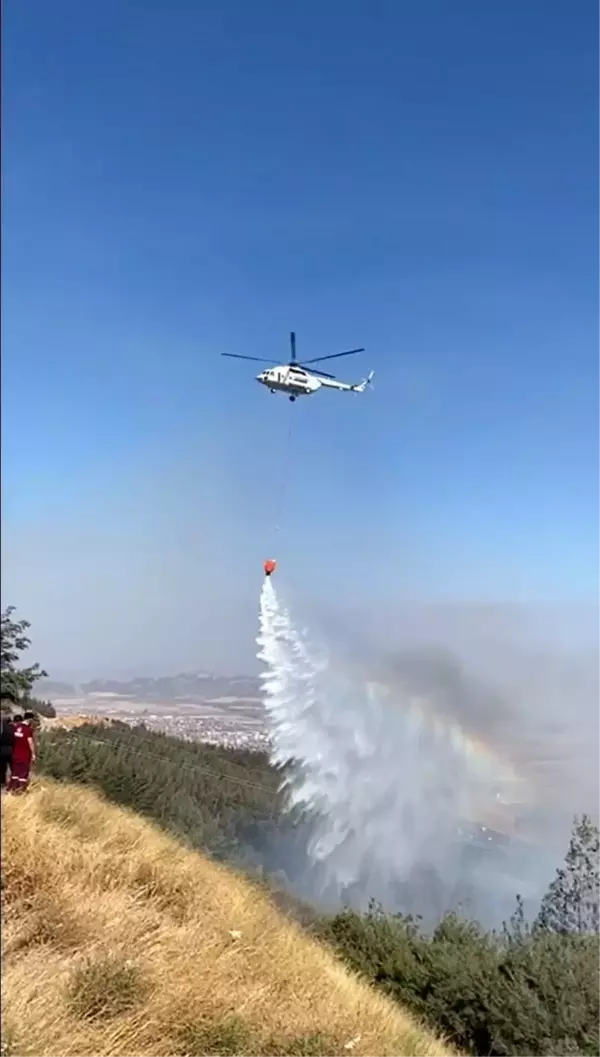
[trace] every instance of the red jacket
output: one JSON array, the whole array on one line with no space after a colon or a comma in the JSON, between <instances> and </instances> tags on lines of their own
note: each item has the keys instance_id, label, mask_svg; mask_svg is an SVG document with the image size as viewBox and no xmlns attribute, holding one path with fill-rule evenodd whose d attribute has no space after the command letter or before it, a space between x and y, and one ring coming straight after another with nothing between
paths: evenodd
<instances>
[{"instance_id":1,"label":"red jacket","mask_svg":"<svg viewBox=\"0 0 600 1057\"><path fill-rule=\"evenodd\" d=\"M33 755L34 737L33 731L30 725L25 722L21 722L14 725L14 743L12 755L12 760L17 763L25 764L30 763Z\"/></svg>"}]
</instances>

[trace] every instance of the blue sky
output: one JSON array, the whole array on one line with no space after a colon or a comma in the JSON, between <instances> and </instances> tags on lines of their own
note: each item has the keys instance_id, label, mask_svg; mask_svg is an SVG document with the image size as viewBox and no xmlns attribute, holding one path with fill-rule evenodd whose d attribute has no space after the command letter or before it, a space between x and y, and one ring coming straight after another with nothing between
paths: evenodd
<instances>
[{"instance_id":1,"label":"blue sky","mask_svg":"<svg viewBox=\"0 0 600 1057\"><path fill-rule=\"evenodd\" d=\"M50 668L84 670L243 664L251 654L261 560L275 548L292 596L367 612L401 599L552 603L596 597L598 576L598 12L592 0L485 3L385 0L292 4L214 0L31 0L5 4L3 112L3 598L32 620L35 646ZM285 358L291 328L305 357L364 344L367 351L339 368L352 381L375 368L375 390L362 397L328 392L293 406L255 384L253 365L220 358L224 351ZM275 533L285 463L288 481L280 530ZM291 418L293 444L286 464L285 443Z\"/></svg>"}]
</instances>

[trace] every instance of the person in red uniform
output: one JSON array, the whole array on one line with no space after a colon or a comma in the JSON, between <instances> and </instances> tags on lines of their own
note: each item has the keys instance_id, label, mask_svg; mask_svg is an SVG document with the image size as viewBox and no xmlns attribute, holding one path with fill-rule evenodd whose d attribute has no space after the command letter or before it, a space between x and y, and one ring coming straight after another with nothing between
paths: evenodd
<instances>
[{"instance_id":1,"label":"person in red uniform","mask_svg":"<svg viewBox=\"0 0 600 1057\"><path fill-rule=\"evenodd\" d=\"M14 742L10 767L11 775L9 789L14 792L23 792L28 788L31 767L36 757L34 735L32 724L33 713L28 712L23 716L14 716Z\"/></svg>"}]
</instances>

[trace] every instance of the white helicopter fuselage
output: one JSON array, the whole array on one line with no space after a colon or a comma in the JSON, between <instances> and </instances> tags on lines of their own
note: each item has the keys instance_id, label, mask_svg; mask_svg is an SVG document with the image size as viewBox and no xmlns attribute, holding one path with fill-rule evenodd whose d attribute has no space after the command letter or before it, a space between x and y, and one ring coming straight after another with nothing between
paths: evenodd
<instances>
[{"instance_id":1,"label":"white helicopter fuselage","mask_svg":"<svg viewBox=\"0 0 600 1057\"><path fill-rule=\"evenodd\" d=\"M348 391L363 392L372 377L372 372L369 378L356 385L342 382L332 378L320 377L303 368L289 365L280 365L261 372L256 377L257 381L268 388L273 393L278 392L285 392L292 400L299 396L307 396L316 393L320 388L325 387Z\"/></svg>"}]
</instances>

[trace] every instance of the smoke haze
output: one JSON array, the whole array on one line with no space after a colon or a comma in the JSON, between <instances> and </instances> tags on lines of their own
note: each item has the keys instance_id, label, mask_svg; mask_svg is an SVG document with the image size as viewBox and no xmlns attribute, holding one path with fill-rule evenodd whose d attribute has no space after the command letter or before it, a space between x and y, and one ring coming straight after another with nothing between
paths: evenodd
<instances>
[{"instance_id":1,"label":"smoke haze","mask_svg":"<svg viewBox=\"0 0 600 1057\"><path fill-rule=\"evenodd\" d=\"M271 737L273 762L282 767L291 807L303 812L306 838L305 863L296 858L289 875L300 893L334 908L344 902L362 909L374 897L390 909L421 913L429 924L451 907L460 907L492 926L511 914L519 892L532 912L564 854L574 811L593 811L598 801L597 769L593 768L597 738L597 674L589 664L587 675L575 659L514 651L500 633L479 656L479 664L469 665L456 649L411 641L386 654L355 639L348 643L339 627L334 646L298 630L285 607L279 603L271 581L266 581L261 596L259 657L264 666L264 700Z\"/></svg>"}]
</instances>

